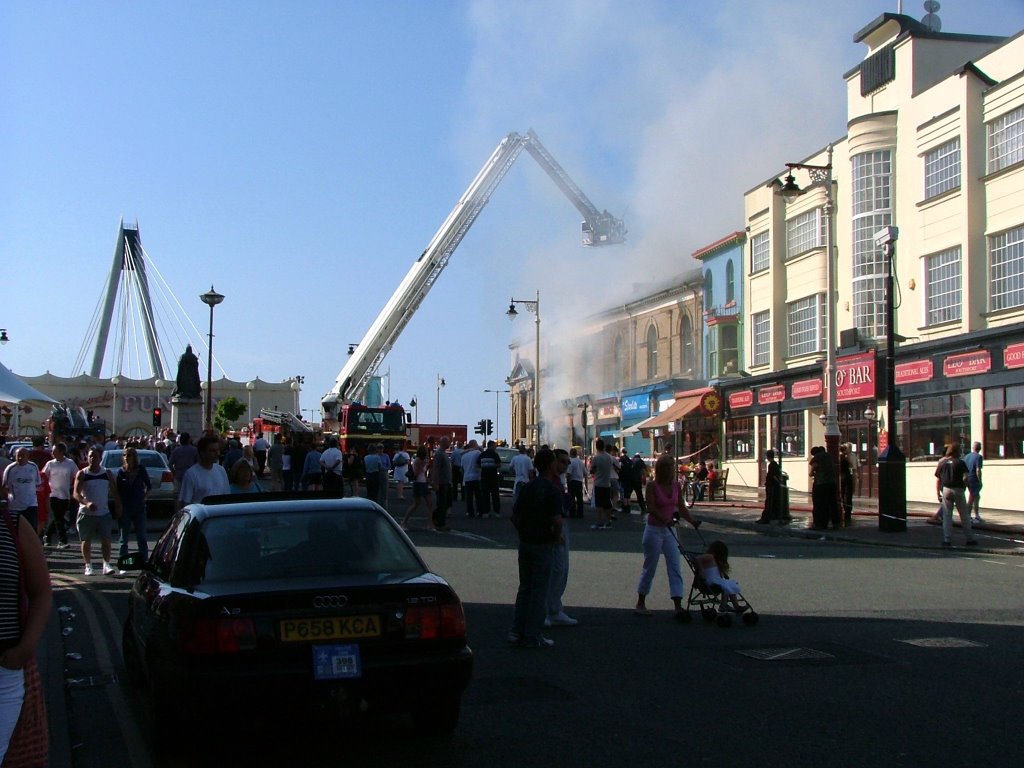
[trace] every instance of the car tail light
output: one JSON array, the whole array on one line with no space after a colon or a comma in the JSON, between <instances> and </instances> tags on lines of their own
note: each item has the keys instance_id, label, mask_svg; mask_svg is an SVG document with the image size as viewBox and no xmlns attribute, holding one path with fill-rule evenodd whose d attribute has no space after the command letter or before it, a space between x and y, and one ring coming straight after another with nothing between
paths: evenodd
<instances>
[{"instance_id":1,"label":"car tail light","mask_svg":"<svg viewBox=\"0 0 1024 768\"><path fill-rule=\"evenodd\" d=\"M230 653L256 648L256 635L254 623L251 618L235 617L198 618L182 626L178 636L179 649L184 653L197 654L207 654Z\"/></svg>"},{"instance_id":2,"label":"car tail light","mask_svg":"<svg viewBox=\"0 0 1024 768\"><path fill-rule=\"evenodd\" d=\"M466 636L466 622L462 604L457 602L448 604L420 606L410 606L405 613L404 624L405 635L407 639L419 639L460 638Z\"/></svg>"},{"instance_id":3,"label":"car tail light","mask_svg":"<svg viewBox=\"0 0 1024 768\"><path fill-rule=\"evenodd\" d=\"M173 473L169 470L164 470L161 476L161 484L172 483L174 478Z\"/></svg>"}]
</instances>

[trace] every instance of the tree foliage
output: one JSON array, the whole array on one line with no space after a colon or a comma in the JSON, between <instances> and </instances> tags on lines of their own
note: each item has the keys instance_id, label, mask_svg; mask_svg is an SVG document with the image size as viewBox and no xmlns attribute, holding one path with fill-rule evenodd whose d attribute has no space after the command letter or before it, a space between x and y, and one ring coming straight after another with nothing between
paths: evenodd
<instances>
[{"instance_id":1,"label":"tree foliage","mask_svg":"<svg viewBox=\"0 0 1024 768\"><path fill-rule=\"evenodd\" d=\"M222 433L232 429L235 421L247 411L247 406L232 395L221 400L216 404L215 413L213 418L214 426L218 431Z\"/></svg>"}]
</instances>

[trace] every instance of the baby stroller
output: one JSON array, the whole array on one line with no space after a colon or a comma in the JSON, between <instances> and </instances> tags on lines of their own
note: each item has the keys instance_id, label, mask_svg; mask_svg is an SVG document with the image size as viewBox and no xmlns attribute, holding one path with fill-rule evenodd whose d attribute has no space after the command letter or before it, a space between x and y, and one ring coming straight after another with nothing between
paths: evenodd
<instances>
[{"instance_id":1,"label":"baby stroller","mask_svg":"<svg viewBox=\"0 0 1024 768\"><path fill-rule=\"evenodd\" d=\"M671 528L682 556L692 572L692 583L684 611L679 615L680 621L687 623L691 620L690 607L697 609L704 620L709 623L713 621L723 628L731 626L735 614L741 615L744 625L753 626L759 622L759 616L751 605L740 592L735 595L739 608L739 613L727 601L723 610L723 590L719 585L707 583L702 574L698 559L703 552L689 551L684 548L674 530ZM694 530L700 539L703 551L707 549L707 545L699 529Z\"/></svg>"}]
</instances>

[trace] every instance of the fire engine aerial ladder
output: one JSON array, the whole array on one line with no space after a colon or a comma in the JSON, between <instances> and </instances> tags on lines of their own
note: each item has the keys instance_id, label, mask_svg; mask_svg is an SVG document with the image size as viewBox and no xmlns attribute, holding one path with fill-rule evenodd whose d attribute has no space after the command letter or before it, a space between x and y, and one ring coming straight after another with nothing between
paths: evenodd
<instances>
[{"instance_id":1,"label":"fire engine aerial ladder","mask_svg":"<svg viewBox=\"0 0 1024 768\"><path fill-rule=\"evenodd\" d=\"M588 247L624 243L626 231L623 221L612 216L607 210L599 211L541 143L536 134L530 129L525 136L512 132L502 140L409 271L360 342L349 350L350 354L331 391L322 398L325 427L337 421L340 405L361 399L370 380L448 263L451 257L523 149L530 153L584 217L582 225L582 244Z\"/></svg>"}]
</instances>

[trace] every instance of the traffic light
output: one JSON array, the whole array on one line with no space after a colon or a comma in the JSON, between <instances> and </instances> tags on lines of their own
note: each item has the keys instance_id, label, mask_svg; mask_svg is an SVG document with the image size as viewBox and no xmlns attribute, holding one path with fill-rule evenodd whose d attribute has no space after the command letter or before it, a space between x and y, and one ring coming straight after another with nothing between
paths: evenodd
<instances>
[{"instance_id":1,"label":"traffic light","mask_svg":"<svg viewBox=\"0 0 1024 768\"><path fill-rule=\"evenodd\" d=\"M478 421L474 431L476 434L485 435L487 434L486 430L487 426L487 420L482 419Z\"/></svg>"},{"instance_id":2,"label":"traffic light","mask_svg":"<svg viewBox=\"0 0 1024 768\"><path fill-rule=\"evenodd\" d=\"M485 419L485 435L490 436L493 432L493 422L489 419Z\"/></svg>"},{"instance_id":3,"label":"traffic light","mask_svg":"<svg viewBox=\"0 0 1024 768\"><path fill-rule=\"evenodd\" d=\"M152 423L154 427L160 427L162 424L162 408L158 407L152 408Z\"/></svg>"}]
</instances>

